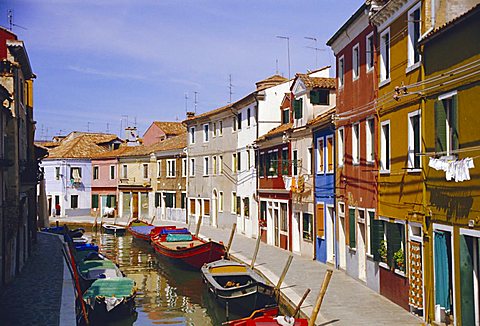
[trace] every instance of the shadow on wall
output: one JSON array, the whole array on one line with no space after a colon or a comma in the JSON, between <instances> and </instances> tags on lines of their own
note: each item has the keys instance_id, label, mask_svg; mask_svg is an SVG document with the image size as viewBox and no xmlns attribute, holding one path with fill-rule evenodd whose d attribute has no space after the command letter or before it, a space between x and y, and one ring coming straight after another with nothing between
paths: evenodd
<instances>
[{"instance_id":1,"label":"shadow on wall","mask_svg":"<svg viewBox=\"0 0 480 326\"><path fill-rule=\"evenodd\" d=\"M473 201L471 190L452 193L452 188L448 187L435 187L429 189L431 194L430 199L430 204L434 207L441 211L445 212L448 218L467 218L469 214L472 207Z\"/></svg>"}]
</instances>

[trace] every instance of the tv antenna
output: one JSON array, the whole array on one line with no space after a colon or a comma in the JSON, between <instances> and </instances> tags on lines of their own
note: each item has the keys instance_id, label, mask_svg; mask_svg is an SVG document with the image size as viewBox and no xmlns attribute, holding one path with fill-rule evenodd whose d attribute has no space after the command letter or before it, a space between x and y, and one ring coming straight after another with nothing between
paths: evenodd
<instances>
[{"instance_id":1,"label":"tv antenna","mask_svg":"<svg viewBox=\"0 0 480 326\"><path fill-rule=\"evenodd\" d=\"M318 66L318 51L327 51L324 49L318 48L317 45L317 39L314 37L303 37L306 39L314 41L315 46L306 46L306 47L314 50L315 52L315 70Z\"/></svg>"},{"instance_id":2,"label":"tv antenna","mask_svg":"<svg viewBox=\"0 0 480 326\"><path fill-rule=\"evenodd\" d=\"M198 92L196 90L194 93L194 112L196 115L197 107L197 102L198 104L197 100L197 96Z\"/></svg>"},{"instance_id":3,"label":"tv antenna","mask_svg":"<svg viewBox=\"0 0 480 326\"><path fill-rule=\"evenodd\" d=\"M109 123L106 123L106 133L109 133L110 132L109 127Z\"/></svg>"},{"instance_id":4,"label":"tv antenna","mask_svg":"<svg viewBox=\"0 0 480 326\"><path fill-rule=\"evenodd\" d=\"M188 95L187 91L184 95L185 105L185 111L188 112Z\"/></svg>"},{"instance_id":5,"label":"tv antenna","mask_svg":"<svg viewBox=\"0 0 480 326\"><path fill-rule=\"evenodd\" d=\"M9 9L7 14L9 25L9 30L12 31L14 26L22 29L27 30L27 28L20 25L15 24L13 18L14 14L12 9Z\"/></svg>"},{"instance_id":6,"label":"tv antenna","mask_svg":"<svg viewBox=\"0 0 480 326\"><path fill-rule=\"evenodd\" d=\"M229 91L229 103L233 102L232 101L232 97L233 91L232 92L233 87L232 80L232 76L233 75L229 74L229 87L228 85Z\"/></svg>"},{"instance_id":7,"label":"tv antenna","mask_svg":"<svg viewBox=\"0 0 480 326\"><path fill-rule=\"evenodd\" d=\"M278 57L276 60L276 74L278 75L279 74L278 65Z\"/></svg>"}]
</instances>

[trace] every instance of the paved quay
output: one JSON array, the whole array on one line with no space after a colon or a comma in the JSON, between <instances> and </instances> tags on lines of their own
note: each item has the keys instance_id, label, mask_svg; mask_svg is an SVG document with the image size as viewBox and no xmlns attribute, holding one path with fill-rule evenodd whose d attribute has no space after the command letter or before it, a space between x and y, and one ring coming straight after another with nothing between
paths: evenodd
<instances>
[{"instance_id":1,"label":"paved quay","mask_svg":"<svg viewBox=\"0 0 480 326\"><path fill-rule=\"evenodd\" d=\"M20 274L10 283L0 295L0 324L5 326L32 325L75 325L74 291L72 281L64 261L61 250L63 245L60 239L57 235L38 233L38 241Z\"/></svg>"},{"instance_id":2,"label":"paved quay","mask_svg":"<svg viewBox=\"0 0 480 326\"><path fill-rule=\"evenodd\" d=\"M422 320L370 289L360 282L346 275L344 271L335 269L316 321L316 325L423 325ZM326 271L330 266L294 254L293 260L282 286L282 293L294 304L298 303L301 297L308 287L312 290L302 306L302 311L306 316L310 316L317 297ZM273 284L277 283L290 254L288 251L261 243L256 262L256 268L270 280ZM234 237L230 253L236 258L246 263L250 263L254 252L256 240L249 238L237 233ZM202 224L200 232L201 236L223 242L227 245L230 234L230 229L219 229ZM66 219L59 219L59 223L93 223L94 217L70 217ZM166 221L155 221L154 224L161 225L169 225L186 226L194 233L196 226ZM123 219L117 219L116 223L125 225L127 221ZM103 223L112 223L113 219L103 219ZM96 222L100 223L100 219Z\"/></svg>"}]
</instances>

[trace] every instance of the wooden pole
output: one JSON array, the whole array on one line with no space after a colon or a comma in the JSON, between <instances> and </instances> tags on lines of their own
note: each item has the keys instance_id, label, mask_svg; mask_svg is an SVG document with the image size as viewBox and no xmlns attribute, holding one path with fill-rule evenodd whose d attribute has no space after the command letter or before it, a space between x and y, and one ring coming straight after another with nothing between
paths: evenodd
<instances>
[{"instance_id":1,"label":"wooden pole","mask_svg":"<svg viewBox=\"0 0 480 326\"><path fill-rule=\"evenodd\" d=\"M332 276L333 270L329 268L326 272L320 291L320 292L310 318L308 326L314 326L325 294Z\"/></svg>"},{"instance_id":2,"label":"wooden pole","mask_svg":"<svg viewBox=\"0 0 480 326\"><path fill-rule=\"evenodd\" d=\"M259 249L261 238L260 233L257 237L256 244L250 267L253 269L257 256Z\"/></svg>"},{"instance_id":3,"label":"wooden pole","mask_svg":"<svg viewBox=\"0 0 480 326\"><path fill-rule=\"evenodd\" d=\"M227 247L226 248L225 252L225 256L228 260L229 255L229 251L230 251L233 240L234 235L236 230L236 223L233 223L231 232Z\"/></svg>"},{"instance_id":4,"label":"wooden pole","mask_svg":"<svg viewBox=\"0 0 480 326\"><path fill-rule=\"evenodd\" d=\"M310 288L307 288L298 304L297 305L295 310L293 314L293 317L297 317L296 316L300 310L303 303L306 298L310 292L311 291Z\"/></svg>"},{"instance_id":5,"label":"wooden pole","mask_svg":"<svg viewBox=\"0 0 480 326\"><path fill-rule=\"evenodd\" d=\"M290 254L287 260L287 262L276 286L275 291L279 291L280 289L281 284L282 284L290 266L293 259L293 255L291 254Z\"/></svg>"},{"instance_id":6,"label":"wooden pole","mask_svg":"<svg viewBox=\"0 0 480 326\"><path fill-rule=\"evenodd\" d=\"M196 229L195 234L196 238L199 234L201 224L202 216L199 216L198 219Z\"/></svg>"}]
</instances>

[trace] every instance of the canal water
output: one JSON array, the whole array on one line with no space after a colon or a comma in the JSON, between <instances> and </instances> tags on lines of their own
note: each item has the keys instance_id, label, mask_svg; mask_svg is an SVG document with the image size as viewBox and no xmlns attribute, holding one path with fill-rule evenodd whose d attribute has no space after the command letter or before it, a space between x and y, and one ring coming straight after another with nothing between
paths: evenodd
<instances>
[{"instance_id":1,"label":"canal water","mask_svg":"<svg viewBox=\"0 0 480 326\"><path fill-rule=\"evenodd\" d=\"M99 245L100 251L110 259L118 264L125 275L135 281L137 286L136 307L137 314L128 320L117 321L108 325L191 325L200 326L221 325L227 318L225 310L215 302L213 296L209 294L206 286L203 282L200 271L191 271L180 268L156 254L150 244L142 240L135 239L128 233L124 236L116 236L102 233L86 232L86 236ZM230 320L237 316L230 315Z\"/></svg>"}]
</instances>

